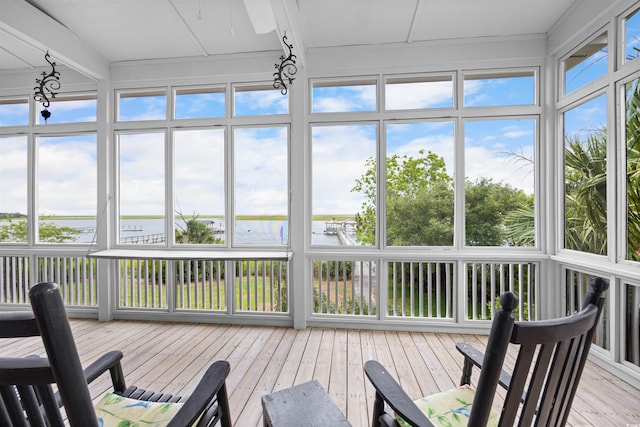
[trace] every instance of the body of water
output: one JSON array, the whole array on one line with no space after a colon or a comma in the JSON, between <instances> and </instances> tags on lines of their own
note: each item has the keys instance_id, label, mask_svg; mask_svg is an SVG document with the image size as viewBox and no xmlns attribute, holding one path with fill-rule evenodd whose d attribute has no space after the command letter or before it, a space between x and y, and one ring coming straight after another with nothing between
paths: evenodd
<instances>
[{"instance_id":1,"label":"body of water","mask_svg":"<svg viewBox=\"0 0 640 427\"><path fill-rule=\"evenodd\" d=\"M238 220L235 225L236 233L236 244L249 244L273 246L285 245L288 240L288 222L284 220ZM162 235L165 231L165 221L161 219L127 219L121 221L120 237L123 241L130 238L153 235ZM55 225L80 229L84 231L77 235L75 242L80 243L91 243L97 239L95 220L68 220L51 220ZM312 245L327 245L331 246L340 245L340 241L336 235L328 235L324 233L325 227L325 221L313 221L312 226ZM214 219L214 228L226 228L223 220ZM184 227L184 222L180 220L176 222L180 227ZM221 239L225 237L223 233L217 234Z\"/></svg>"}]
</instances>

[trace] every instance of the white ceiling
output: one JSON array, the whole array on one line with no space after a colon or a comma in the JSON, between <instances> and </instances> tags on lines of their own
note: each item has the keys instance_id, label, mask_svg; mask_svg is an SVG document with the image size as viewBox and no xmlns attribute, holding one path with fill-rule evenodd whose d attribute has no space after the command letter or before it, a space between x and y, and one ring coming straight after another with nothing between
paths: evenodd
<instances>
[{"instance_id":1,"label":"white ceiling","mask_svg":"<svg viewBox=\"0 0 640 427\"><path fill-rule=\"evenodd\" d=\"M317 49L347 46L414 43L433 40L503 36L537 35L548 33L562 16L579 6L579 0L0 0L0 70L15 70L46 65L42 53L49 48L57 61L71 66L90 61L105 64L124 61L208 56L221 54L282 51L281 35L286 33L296 52L304 58L305 53ZM267 33L256 34L255 27L266 26ZM253 24L248 10L253 13Z\"/></svg>"}]
</instances>

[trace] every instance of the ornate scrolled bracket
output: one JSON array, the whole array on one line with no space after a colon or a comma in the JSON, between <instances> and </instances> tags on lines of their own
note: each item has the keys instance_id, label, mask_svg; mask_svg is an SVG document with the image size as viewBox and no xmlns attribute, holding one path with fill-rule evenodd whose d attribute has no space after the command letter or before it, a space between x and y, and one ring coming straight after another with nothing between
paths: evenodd
<instances>
[{"instance_id":1,"label":"ornate scrolled bracket","mask_svg":"<svg viewBox=\"0 0 640 427\"><path fill-rule=\"evenodd\" d=\"M287 43L286 32L282 40L288 51L288 55L286 58L283 53L280 57L280 64L275 63L276 72L273 74L274 78L274 82L273 87L276 89L280 89L282 95L286 95L288 90L288 85L290 86L294 80L293 75L297 74L296 55L293 54L293 45Z\"/></svg>"},{"instance_id":2,"label":"ornate scrolled bracket","mask_svg":"<svg viewBox=\"0 0 640 427\"><path fill-rule=\"evenodd\" d=\"M46 124L47 119L51 116L51 112L47 111L50 104L50 99L53 99L57 93L56 91L60 89L61 85L59 81L60 73L55 69L56 63L51 61L48 50L45 55L45 59L51 66L52 70L48 73L44 71L42 73L42 78L36 78L36 85L34 88L34 100L37 102L42 102L44 109L41 111L41 115L44 119Z\"/></svg>"}]
</instances>

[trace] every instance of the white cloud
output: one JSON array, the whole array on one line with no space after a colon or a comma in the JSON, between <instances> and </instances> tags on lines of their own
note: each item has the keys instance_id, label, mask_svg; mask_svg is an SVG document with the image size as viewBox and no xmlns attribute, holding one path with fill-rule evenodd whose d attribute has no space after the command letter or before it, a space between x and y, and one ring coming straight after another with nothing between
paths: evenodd
<instances>
[{"instance_id":1,"label":"white cloud","mask_svg":"<svg viewBox=\"0 0 640 427\"><path fill-rule=\"evenodd\" d=\"M502 183L511 185L512 187L521 189L528 194L533 194L534 188L534 182L533 165L518 158L494 151L486 147L478 146L466 147L465 158L465 177L473 182L482 177L490 178L495 183ZM515 153L527 158L533 159L533 151L531 147L525 147L522 152Z\"/></svg>"},{"instance_id":2,"label":"white cloud","mask_svg":"<svg viewBox=\"0 0 640 427\"><path fill-rule=\"evenodd\" d=\"M318 88L313 91L313 100L312 111L315 113L332 112L344 112L371 111L375 110L376 100L376 89L374 85L363 85L361 86L354 86L330 88Z\"/></svg>"},{"instance_id":3,"label":"white cloud","mask_svg":"<svg viewBox=\"0 0 640 427\"><path fill-rule=\"evenodd\" d=\"M40 213L60 215L94 215L96 211L97 180L96 171L96 136L92 136L40 138L38 145L38 208Z\"/></svg>"},{"instance_id":4,"label":"white cloud","mask_svg":"<svg viewBox=\"0 0 640 427\"><path fill-rule=\"evenodd\" d=\"M370 125L352 125L350 126L318 126L313 129L312 156L312 174L313 214L354 214L359 210L364 198L362 194L351 191L357 179L361 177L366 170L365 161L371 157L375 158L375 127Z\"/></svg>"},{"instance_id":5,"label":"white cloud","mask_svg":"<svg viewBox=\"0 0 640 427\"><path fill-rule=\"evenodd\" d=\"M26 214L27 204L27 175L26 171L27 159L27 137L24 136L0 138L0 212L18 212Z\"/></svg>"},{"instance_id":6,"label":"white cloud","mask_svg":"<svg viewBox=\"0 0 640 427\"><path fill-rule=\"evenodd\" d=\"M164 133L150 133L148 134L132 134L120 135L119 142L120 159L119 164L120 197L121 215L164 215L165 190L164 181Z\"/></svg>"},{"instance_id":7,"label":"white cloud","mask_svg":"<svg viewBox=\"0 0 640 427\"><path fill-rule=\"evenodd\" d=\"M430 108L441 106L451 106L453 101L453 90L451 81L446 81L442 82L414 83L392 84L386 85L386 108L390 110Z\"/></svg>"}]
</instances>

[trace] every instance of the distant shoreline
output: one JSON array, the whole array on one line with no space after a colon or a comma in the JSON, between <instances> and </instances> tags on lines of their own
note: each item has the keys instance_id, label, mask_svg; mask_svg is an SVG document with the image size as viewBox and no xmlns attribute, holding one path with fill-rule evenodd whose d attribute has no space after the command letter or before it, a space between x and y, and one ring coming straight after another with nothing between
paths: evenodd
<instances>
[{"instance_id":1,"label":"distant shoreline","mask_svg":"<svg viewBox=\"0 0 640 427\"><path fill-rule=\"evenodd\" d=\"M238 220L287 220L287 215L239 215L235 217ZM50 216L41 216L40 220L96 220L96 216L86 216L80 215L78 216L56 215ZM324 215L316 215L311 218L314 221L344 220L354 218L354 215L344 214L328 214ZM126 215L119 218L122 220L133 220L156 219L164 219L164 216L158 215ZM199 215L197 219L213 219L222 220L225 218L220 215ZM5 217L3 213L0 213L0 219L15 219L19 220L28 218L26 215ZM185 217L185 219L190 219L190 217ZM16 214L8 214L12 215Z\"/></svg>"}]
</instances>

